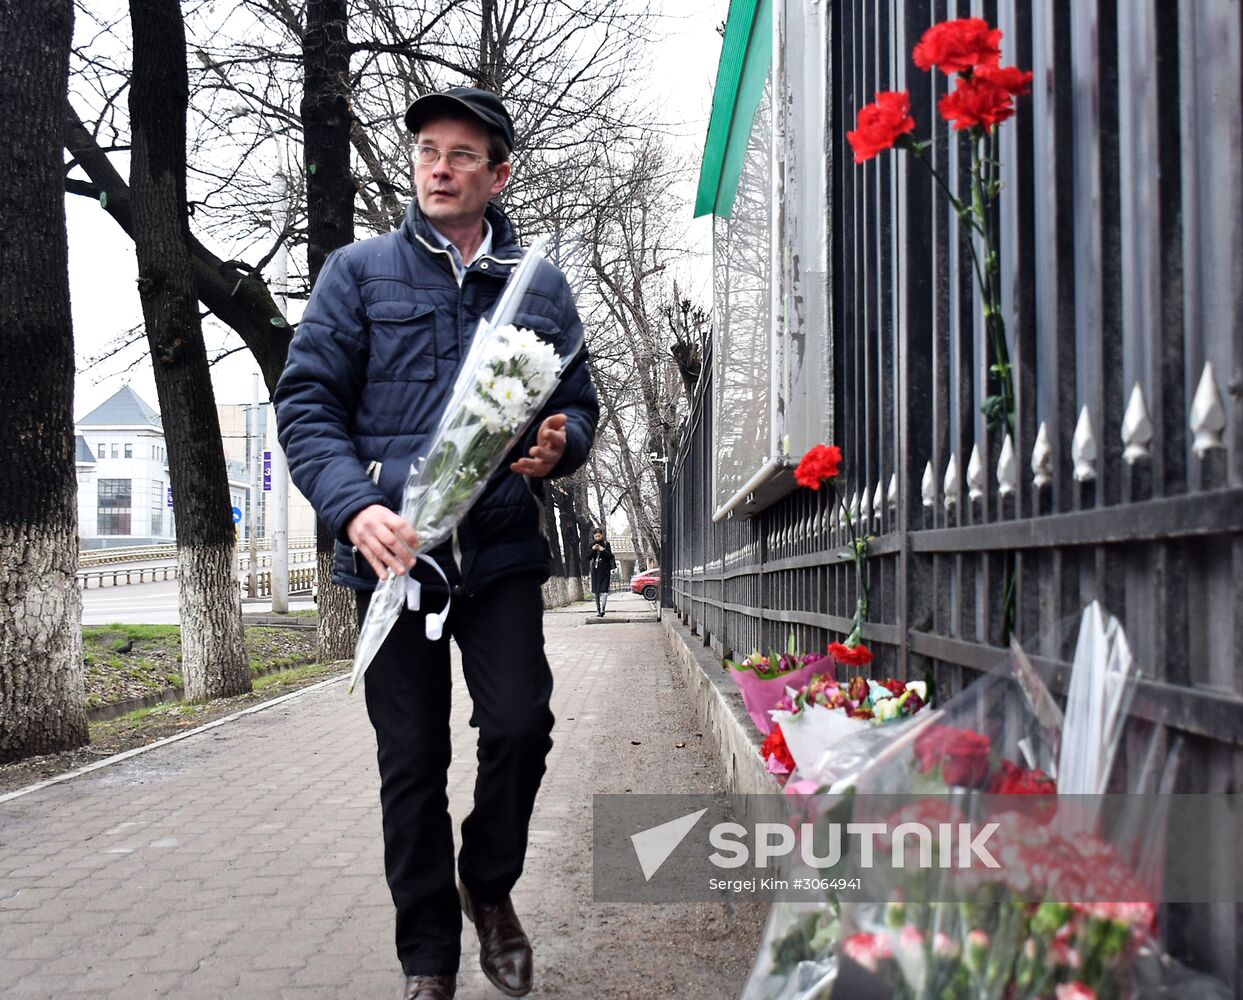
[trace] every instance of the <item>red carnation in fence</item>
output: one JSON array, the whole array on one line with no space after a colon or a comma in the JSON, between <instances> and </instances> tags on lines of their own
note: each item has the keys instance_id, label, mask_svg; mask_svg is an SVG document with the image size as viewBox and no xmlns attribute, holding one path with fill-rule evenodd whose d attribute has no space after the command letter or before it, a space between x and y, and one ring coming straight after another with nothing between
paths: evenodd
<instances>
[{"instance_id":1,"label":"red carnation in fence","mask_svg":"<svg viewBox=\"0 0 1243 1000\"><path fill-rule=\"evenodd\" d=\"M960 79L955 90L941 99L939 106L942 116L951 123L954 130L966 130L977 126L989 129L1015 115L1012 91L991 83L981 76Z\"/></svg>"},{"instance_id":2,"label":"red carnation in fence","mask_svg":"<svg viewBox=\"0 0 1243 1000\"><path fill-rule=\"evenodd\" d=\"M802 486L817 490L823 481L834 478L838 475L842 457L840 449L836 446L816 445L804 455L795 472L795 479Z\"/></svg>"},{"instance_id":3,"label":"red carnation in fence","mask_svg":"<svg viewBox=\"0 0 1243 1000\"><path fill-rule=\"evenodd\" d=\"M996 66L1000 59L1001 30L992 28L984 19L973 17L942 22L929 28L913 51L914 62L922 70L931 70L934 66L947 74L968 73L981 66Z\"/></svg>"},{"instance_id":4,"label":"red carnation in fence","mask_svg":"<svg viewBox=\"0 0 1243 1000\"><path fill-rule=\"evenodd\" d=\"M861 643L853 646L849 646L839 642L833 642L828 645L827 650L834 660L846 666L863 666L872 662L873 655L869 649Z\"/></svg>"},{"instance_id":5,"label":"red carnation in fence","mask_svg":"<svg viewBox=\"0 0 1243 1000\"><path fill-rule=\"evenodd\" d=\"M910 97L906 91L877 92L875 102L860 109L855 131L846 133L853 150L856 164L865 162L885 150L892 148L901 136L914 130L916 123L910 115Z\"/></svg>"},{"instance_id":6,"label":"red carnation in fence","mask_svg":"<svg viewBox=\"0 0 1243 1000\"><path fill-rule=\"evenodd\" d=\"M973 75L974 79L981 80L1005 90L1015 97L1024 95L1030 92L1033 79L1033 71L1025 71L1013 66L1007 67L993 66L995 67L981 67Z\"/></svg>"}]
</instances>

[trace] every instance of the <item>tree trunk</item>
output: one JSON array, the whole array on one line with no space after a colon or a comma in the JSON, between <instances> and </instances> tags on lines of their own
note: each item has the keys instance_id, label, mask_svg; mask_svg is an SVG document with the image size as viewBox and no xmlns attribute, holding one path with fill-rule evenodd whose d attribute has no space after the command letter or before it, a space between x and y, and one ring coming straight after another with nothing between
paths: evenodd
<instances>
[{"instance_id":1,"label":"tree trunk","mask_svg":"<svg viewBox=\"0 0 1243 1000\"><path fill-rule=\"evenodd\" d=\"M557 498L565 574L567 582L567 598L569 602L583 600L583 585L584 569L581 537L579 533L579 520L576 508L576 498L580 473L561 481L561 487L557 492Z\"/></svg>"},{"instance_id":2,"label":"tree trunk","mask_svg":"<svg viewBox=\"0 0 1243 1000\"><path fill-rule=\"evenodd\" d=\"M327 256L335 249L353 243L355 185L350 166L351 120L348 96L349 45L346 0L308 0L303 38L304 91L301 105L307 185L308 263L312 287ZM335 539L320 521L317 525L318 612L317 657L322 661L351 659L357 636L356 605L352 591L331 582L332 560Z\"/></svg>"},{"instance_id":3,"label":"tree trunk","mask_svg":"<svg viewBox=\"0 0 1243 1000\"><path fill-rule=\"evenodd\" d=\"M80 594L76 582L77 560L76 473L72 406L74 359L69 293L60 109L65 98L73 20L73 0L32 0L24 4L0 4L0 55L6 70L0 77L0 102L8 112L0 118L0 231L0 269L7 285L0 299L0 333L4 338L4 372L0 379L0 405L5 415L5 433L0 436L0 457L9 473L0 482L0 559L6 570L0 580L0 762L83 745L89 740L84 700Z\"/></svg>"},{"instance_id":4,"label":"tree trunk","mask_svg":"<svg viewBox=\"0 0 1243 1000\"><path fill-rule=\"evenodd\" d=\"M564 560L563 560L556 514L556 503L553 495L554 483L544 482L543 487L543 496L542 509L544 534L549 546L551 559L551 578L543 585L545 607L563 607L569 600Z\"/></svg>"},{"instance_id":5,"label":"tree trunk","mask_svg":"<svg viewBox=\"0 0 1243 1000\"><path fill-rule=\"evenodd\" d=\"M131 188L139 289L169 455L176 516L184 685L188 701L240 694L251 689L251 674L243 643L239 589L234 576L235 539L224 454L198 309L189 245L185 147L188 92L184 27L178 0L130 0L134 63L130 97L132 129Z\"/></svg>"}]
</instances>

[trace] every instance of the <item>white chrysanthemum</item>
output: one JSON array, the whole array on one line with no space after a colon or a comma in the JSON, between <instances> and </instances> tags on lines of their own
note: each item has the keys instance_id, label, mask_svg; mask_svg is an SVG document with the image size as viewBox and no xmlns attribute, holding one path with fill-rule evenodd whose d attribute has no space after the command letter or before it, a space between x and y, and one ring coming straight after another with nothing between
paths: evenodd
<instances>
[{"instance_id":1,"label":"white chrysanthemum","mask_svg":"<svg viewBox=\"0 0 1243 1000\"><path fill-rule=\"evenodd\" d=\"M500 376L495 378L489 390L490 397L503 409L507 409L517 405L525 405L528 393L525 384L521 379L511 376Z\"/></svg>"},{"instance_id":2,"label":"white chrysanthemum","mask_svg":"<svg viewBox=\"0 0 1243 1000\"><path fill-rule=\"evenodd\" d=\"M510 361L514 358L515 352L511 339L506 336L502 335L491 338L484 349L482 360L485 366L500 370Z\"/></svg>"},{"instance_id":3,"label":"white chrysanthemum","mask_svg":"<svg viewBox=\"0 0 1243 1000\"><path fill-rule=\"evenodd\" d=\"M515 354L529 354L538 344L543 343L536 333L528 328L519 328L512 326L502 327L502 333Z\"/></svg>"},{"instance_id":4,"label":"white chrysanthemum","mask_svg":"<svg viewBox=\"0 0 1243 1000\"><path fill-rule=\"evenodd\" d=\"M480 420L488 431L493 432L507 428L508 421L504 413L490 400L480 394L470 394L464 403L465 409Z\"/></svg>"}]
</instances>

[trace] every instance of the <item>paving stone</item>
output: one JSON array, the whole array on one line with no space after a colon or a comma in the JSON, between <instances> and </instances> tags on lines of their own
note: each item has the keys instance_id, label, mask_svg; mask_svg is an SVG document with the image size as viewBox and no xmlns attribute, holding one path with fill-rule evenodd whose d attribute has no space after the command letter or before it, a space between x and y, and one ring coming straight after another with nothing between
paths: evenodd
<instances>
[{"instance_id":1,"label":"paving stone","mask_svg":"<svg viewBox=\"0 0 1243 1000\"><path fill-rule=\"evenodd\" d=\"M0 805L0 996L20 998L84 996L122 1000L144 997L329 1000L397 996L402 979L393 950L392 905L384 879L374 739L360 694L351 697L336 683L209 731ZM545 621L548 654L554 670L554 746L535 812L527 868L514 899L536 946L538 996L580 1000L643 995L644 978L684 929L685 909L652 907L639 922L633 909L596 906L591 899L590 817L592 792L712 790L705 779L670 774L668 762L630 739L650 744L690 717L687 700L668 665L664 635L657 624L582 626L575 615L550 614ZM703 983L668 995L714 998L736 994L738 955L752 949L763 915L742 914L738 939L695 943L694 955ZM470 707L455 650L454 759L449 778L450 809L457 825L471 809L477 732L468 726ZM471 926L465 926L458 1000L496 998L476 966L477 943ZM610 947L614 928L627 922L649 934L641 947L612 949L611 966L592 967Z\"/></svg>"}]
</instances>

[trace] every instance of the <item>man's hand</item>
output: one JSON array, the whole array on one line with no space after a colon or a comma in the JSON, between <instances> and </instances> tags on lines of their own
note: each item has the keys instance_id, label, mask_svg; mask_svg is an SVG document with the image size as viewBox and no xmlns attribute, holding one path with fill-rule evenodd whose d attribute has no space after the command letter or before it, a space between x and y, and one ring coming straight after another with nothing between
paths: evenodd
<instances>
[{"instance_id":1,"label":"man's hand","mask_svg":"<svg viewBox=\"0 0 1243 1000\"><path fill-rule=\"evenodd\" d=\"M540 426L536 444L529 450L529 457L521 459L511 464L510 469L516 473L537 478L547 476L560 460L565 451L567 438L565 428L567 421L567 414L561 413L546 418Z\"/></svg>"},{"instance_id":2,"label":"man's hand","mask_svg":"<svg viewBox=\"0 0 1243 1000\"><path fill-rule=\"evenodd\" d=\"M402 575L414 566L418 538L413 528L399 515L382 505L376 504L363 509L351 519L347 527L347 534L351 542L365 557L380 580L386 580L391 570L393 575Z\"/></svg>"}]
</instances>

